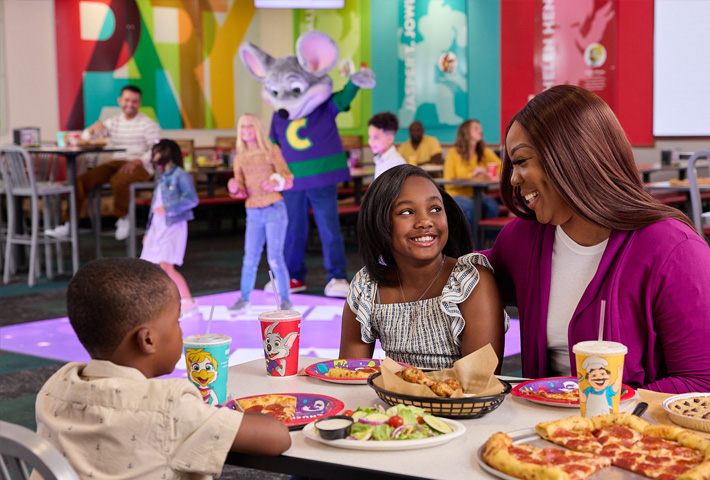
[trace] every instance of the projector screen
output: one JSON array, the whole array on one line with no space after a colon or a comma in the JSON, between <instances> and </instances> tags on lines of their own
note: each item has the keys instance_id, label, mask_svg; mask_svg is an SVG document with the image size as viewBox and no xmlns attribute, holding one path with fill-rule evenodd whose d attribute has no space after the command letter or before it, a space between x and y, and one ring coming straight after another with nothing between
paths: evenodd
<instances>
[{"instance_id":1,"label":"projector screen","mask_svg":"<svg viewBox=\"0 0 710 480\"><path fill-rule=\"evenodd\" d=\"M254 0L255 8L295 8L299 9L322 8L344 8L344 0Z\"/></svg>"},{"instance_id":2,"label":"projector screen","mask_svg":"<svg viewBox=\"0 0 710 480\"><path fill-rule=\"evenodd\" d=\"M654 83L653 106L653 136L710 136L710 28L710 1L688 0L655 0L654 17Z\"/></svg>"}]
</instances>

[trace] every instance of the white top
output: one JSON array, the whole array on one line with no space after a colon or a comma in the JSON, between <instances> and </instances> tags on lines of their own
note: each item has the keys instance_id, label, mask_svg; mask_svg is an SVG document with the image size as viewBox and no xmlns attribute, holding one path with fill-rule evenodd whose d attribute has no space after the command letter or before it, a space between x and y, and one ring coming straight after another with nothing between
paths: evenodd
<instances>
[{"instance_id":1,"label":"white top","mask_svg":"<svg viewBox=\"0 0 710 480\"><path fill-rule=\"evenodd\" d=\"M387 170L398 165L407 164L394 145L393 145L383 153L374 157L375 169L374 178L376 178Z\"/></svg>"},{"instance_id":2,"label":"white top","mask_svg":"<svg viewBox=\"0 0 710 480\"><path fill-rule=\"evenodd\" d=\"M118 365L107 361L91 360L87 365L75 362L69 363L56 372L41 389L36 400L37 432L59 450L67 459L81 478L108 479L202 479L220 475L225 460L240 426L243 416L240 412L205 404L197 388L185 379L148 379L137 369Z\"/></svg>"},{"instance_id":3,"label":"white top","mask_svg":"<svg viewBox=\"0 0 710 480\"><path fill-rule=\"evenodd\" d=\"M113 157L116 160L130 160L141 159L144 168L150 174L154 173L151 161L151 150L154 144L160 140L161 130L157 123L143 113L138 113L135 117L129 120L122 114L111 117L103 121L108 132L107 136L112 146L125 149L125 152L116 152ZM82 132L81 138L88 140L92 138L87 129ZM94 138L100 136L95 134Z\"/></svg>"},{"instance_id":4,"label":"white top","mask_svg":"<svg viewBox=\"0 0 710 480\"><path fill-rule=\"evenodd\" d=\"M590 247L580 246L566 234L561 227L557 225L553 247L551 270L551 280L547 324L547 345L551 376L569 376L571 372L570 358L568 340L568 330L570 321L583 294L596 272L609 239Z\"/></svg>"}]
</instances>

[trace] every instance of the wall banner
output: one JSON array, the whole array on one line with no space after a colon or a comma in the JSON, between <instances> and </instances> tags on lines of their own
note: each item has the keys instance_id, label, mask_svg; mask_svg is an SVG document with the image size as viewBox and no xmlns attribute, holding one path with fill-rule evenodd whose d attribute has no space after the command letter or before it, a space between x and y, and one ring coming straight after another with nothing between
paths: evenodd
<instances>
[{"instance_id":1,"label":"wall banner","mask_svg":"<svg viewBox=\"0 0 710 480\"><path fill-rule=\"evenodd\" d=\"M571 1L549 0L535 0L534 52L534 89L537 94L555 85L568 84L580 86L595 93L607 102L612 109L616 110L617 75L617 0L579 0Z\"/></svg>"},{"instance_id":2,"label":"wall banner","mask_svg":"<svg viewBox=\"0 0 710 480\"><path fill-rule=\"evenodd\" d=\"M398 103L399 109L397 113L401 126L407 126L416 118L421 120L426 128L433 128L457 126L468 117L468 74L482 74L482 72L468 72L468 21L467 0L400 0L398 11Z\"/></svg>"},{"instance_id":3,"label":"wall banner","mask_svg":"<svg viewBox=\"0 0 710 480\"><path fill-rule=\"evenodd\" d=\"M78 130L118 110L116 101L123 86L130 84L138 86L143 92L141 111L155 119L163 129L216 128L234 128L236 113L235 83L233 66L239 46L255 12L253 2L236 0L219 1L89 0L75 1L55 0L56 36L60 126L61 130Z\"/></svg>"}]
</instances>

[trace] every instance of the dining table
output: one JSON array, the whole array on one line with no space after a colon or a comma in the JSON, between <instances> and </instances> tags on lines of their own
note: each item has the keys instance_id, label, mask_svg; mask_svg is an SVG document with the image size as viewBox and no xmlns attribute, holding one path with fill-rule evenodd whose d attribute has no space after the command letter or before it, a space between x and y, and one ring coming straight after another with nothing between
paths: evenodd
<instances>
[{"instance_id":1,"label":"dining table","mask_svg":"<svg viewBox=\"0 0 710 480\"><path fill-rule=\"evenodd\" d=\"M355 204L360 204L362 199L362 190L364 179L374 177L374 165L366 165L368 166L350 168L350 174L353 181L354 189L354 198Z\"/></svg>"},{"instance_id":2,"label":"dining table","mask_svg":"<svg viewBox=\"0 0 710 480\"><path fill-rule=\"evenodd\" d=\"M498 408L479 418L455 419L466 428L463 434L445 443L420 449L404 450L377 449L359 450L335 447L312 440L301 430L290 431L292 446L278 458L230 452L225 463L243 467L319 479L366 479L370 480L399 479L429 479L452 480L490 479L495 478L482 467L479 461L479 451L489 437L497 432L509 433L522 430L531 430L540 422L565 418L579 413L578 409L544 405L508 395ZM285 394L308 393L329 396L344 402L344 410L377 405L390 408L368 384L347 384L328 382L316 377L301 374L289 377L270 377L266 375L265 361L260 359L228 367L228 396L233 399L262 394ZM300 356L299 370L327 359ZM637 392L633 398L622 403L622 411L631 411L640 398ZM518 384L525 379L501 376L502 379Z\"/></svg>"},{"instance_id":3,"label":"dining table","mask_svg":"<svg viewBox=\"0 0 710 480\"><path fill-rule=\"evenodd\" d=\"M499 187L499 179L472 178L466 179L452 179L436 178L436 183L440 185L453 185L465 187L472 187L473 193L474 218L471 232L473 239L478 239L478 222L482 219L483 211L482 198L485 191Z\"/></svg>"},{"instance_id":4,"label":"dining table","mask_svg":"<svg viewBox=\"0 0 710 480\"><path fill-rule=\"evenodd\" d=\"M47 145L43 145L38 147L30 147L26 149L29 153L36 154L57 154L65 157L67 170L67 183L75 187L77 184L77 161L78 157L84 154L89 154L125 152L125 148L107 146L103 147L91 146L73 146L63 147Z\"/></svg>"}]
</instances>

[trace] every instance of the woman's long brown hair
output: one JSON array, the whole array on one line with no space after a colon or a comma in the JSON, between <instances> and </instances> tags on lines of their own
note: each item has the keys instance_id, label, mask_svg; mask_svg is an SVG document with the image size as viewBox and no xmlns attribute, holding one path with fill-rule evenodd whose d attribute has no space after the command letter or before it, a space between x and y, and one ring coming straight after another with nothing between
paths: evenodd
<instances>
[{"instance_id":1,"label":"woman's long brown hair","mask_svg":"<svg viewBox=\"0 0 710 480\"><path fill-rule=\"evenodd\" d=\"M477 142L474 152L470 151L470 126L474 123L481 123L477 120L473 119L465 120L459 127L458 127L455 140L454 147L457 152L463 161L470 162L473 153L476 154L479 160L483 158L483 154L486 147L486 144L483 139Z\"/></svg>"},{"instance_id":2,"label":"woman's long brown hair","mask_svg":"<svg viewBox=\"0 0 710 480\"><path fill-rule=\"evenodd\" d=\"M510 121L506 129L506 137L513 123L517 122L525 131L547 176L563 198L577 214L590 222L607 228L628 231L638 229L668 218L676 219L697 232L694 225L686 215L677 209L661 203L646 191L638 173L631 146L618 120L608 105L596 95L580 87L560 84L533 97ZM502 152L501 197L505 205L517 216L529 220L535 220L535 213L528 208L517 187L511 185L512 166L506 145Z\"/></svg>"}]
</instances>

